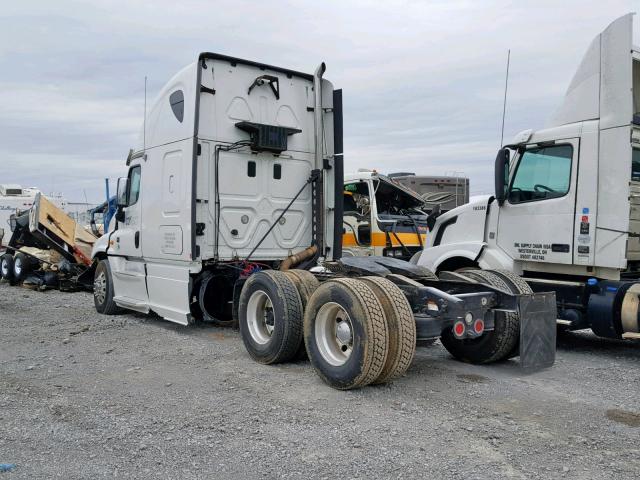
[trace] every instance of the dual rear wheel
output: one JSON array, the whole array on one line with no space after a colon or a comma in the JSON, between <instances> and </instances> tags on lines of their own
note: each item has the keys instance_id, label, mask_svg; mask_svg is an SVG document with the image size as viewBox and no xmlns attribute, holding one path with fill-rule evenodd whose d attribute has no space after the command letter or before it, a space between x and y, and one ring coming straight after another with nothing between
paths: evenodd
<instances>
[{"instance_id":1,"label":"dual rear wheel","mask_svg":"<svg viewBox=\"0 0 640 480\"><path fill-rule=\"evenodd\" d=\"M8 253L4 254L0 259L0 276L11 285L16 285L24 281L34 266L38 263L23 252L16 252L15 255Z\"/></svg>"},{"instance_id":2,"label":"dual rear wheel","mask_svg":"<svg viewBox=\"0 0 640 480\"><path fill-rule=\"evenodd\" d=\"M415 322L408 302L400 289L390 281L378 277L340 278L327 281L322 284L308 271L293 270L288 272L264 271L252 275L242 289L239 305L239 325L242 338L249 354L258 362L270 364L292 360L304 348L312 365L321 378L332 387L343 390L361 387L373 383L384 383L405 373L413 358L416 339Z\"/></svg>"}]
</instances>

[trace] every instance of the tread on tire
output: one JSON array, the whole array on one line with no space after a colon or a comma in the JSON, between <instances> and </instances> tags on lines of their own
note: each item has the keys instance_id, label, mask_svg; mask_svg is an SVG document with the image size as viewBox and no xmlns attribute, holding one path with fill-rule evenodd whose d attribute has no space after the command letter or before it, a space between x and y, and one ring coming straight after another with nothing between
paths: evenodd
<instances>
[{"instance_id":1,"label":"tread on tire","mask_svg":"<svg viewBox=\"0 0 640 480\"><path fill-rule=\"evenodd\" d=\"M344 390L365 386L375 381L383 371L388 354L389 344L389 330L383 307L370 286L359 279L339 278L324 282L316 290L309 301L305 314L304 325L304 340L311 364L322 379L333 388ZM352 344L349 354L341 361L330 361L327 356L325 345L337 338L338 334L333 337L321 328L323 324L323 309L333 309L340 312L341 317L335 319L336 322L348 321L350 328ZM325 326L330 327L331 315L326 314Z\"/></svg>"},{"instance_id":2,"label":"tread on tire","mask_svg":"<svg viewBox=\"0 0 640 480\"><path fill-rule=\"evenodd\" d=\"M107 258L99 261L94 276L94 304L97 312L106 315L114 315L121 314L124 310L116 304L113 298L114 294L113 282L110 265ZM104 290L102 290L103 282L104 280ZM102 298L102 293L104 294L104 298Z\"/></svg>"},{"instance_id":3,"label":"tread on tire","mask_svg":"<svg viewBox=\"0 0 640 480\"><path fill-rule=\"evenodd\" d=\"M383 370L379 376L373 383L378 384L385 383L404 374L412 363L416 348L416 322L410 304L400 288L391 281L381 277L370 276L359 279L368 284L380 302L384 310L389 330L389 346L387 358Z\"/></svg>"},{"instance_id":4,"label":"tread on tire","mask_svg":"<svg viewBox=\"0 0 640 480\"><path fill-rule=\"evenodd\" d=\"M239 326L240 334L246 349L252 358L258 362L265 364L281 363L291 360L297 353L302 343L303 329L303 315L304 311L301 298L293 281L283 271L265 270L252 274L243 286L239 300Z\"/></svg>"}]
</instances>

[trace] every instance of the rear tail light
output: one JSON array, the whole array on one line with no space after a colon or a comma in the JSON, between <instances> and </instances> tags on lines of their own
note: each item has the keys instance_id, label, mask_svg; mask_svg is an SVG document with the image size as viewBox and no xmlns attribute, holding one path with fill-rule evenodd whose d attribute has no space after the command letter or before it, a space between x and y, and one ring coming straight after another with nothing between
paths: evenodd
<instances>
[{"instance_id":1,"label":"rear tail light","mask_svg":"<svg viewBox=\"0 0 640 480\"><path fill-rule=\"evenodd\" d=\"M459 321L454 324L453 331L455 336L459 338L463 337L465 334L466 329L465 325L463 321Z\"/></svg>"},{"instance_id":2,"label":"rear tail light","mask_svg":"<svg viewBox=\"0 0 640 480\"><path fill-rule=\"evenodd\" d=\"M483 333L485 325L484 324L483 320L479 319L477 319L474 323L474 332L479 335Z\"/></svg>"}]
</instances>

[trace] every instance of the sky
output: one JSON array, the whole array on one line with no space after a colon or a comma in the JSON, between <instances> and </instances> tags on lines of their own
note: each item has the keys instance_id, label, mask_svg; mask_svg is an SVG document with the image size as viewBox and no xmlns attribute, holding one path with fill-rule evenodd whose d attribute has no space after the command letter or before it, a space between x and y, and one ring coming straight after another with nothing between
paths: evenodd
<instances>
[{"instance_id":1,"label":"sky","mask_svg":"<svg viewBox=\"0 0 640 480\"><path fill-rule=\"evenodd\" d=\"M640 0L574 1L331 1L215 0L149 1L26 1L6 3L0 12L0 182L39 187L43 192L63 192L68 201L98 203L104 199L104 178L115 179L126 174L125 159L141 128L144 112L144 79L146 75L148 98L152 98L176 71L195 60L200 51L211 51L311 73L322 60L327 64L326 78L343 91L345 171L372 167L382 172L409 171L426 175L463 174L470 178L472 194L492 192L493 164L500 142L507 50L511 52L505 132L505 140L522 130L542 128L560 104L570 80L591 40L619 15L640 10Z\"/></svg>"}]
</instances>

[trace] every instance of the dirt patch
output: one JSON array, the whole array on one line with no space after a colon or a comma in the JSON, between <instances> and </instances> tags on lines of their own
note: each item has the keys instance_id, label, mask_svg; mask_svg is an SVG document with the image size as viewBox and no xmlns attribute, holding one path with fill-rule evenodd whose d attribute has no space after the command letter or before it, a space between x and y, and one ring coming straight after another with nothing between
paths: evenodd
<instances>
[{"instance_id":1,"label":"dirt patch","mask_svg":"<svg viewBox=\"0 0 640 480\"><path fill-rule=\"evenodd\" d=\"M617 409L610 409L606 411L606 417L611 420L615 421L615 422L624 424L631 427L640 427L640 414L623 410Z\"/></svg>"},{"instance_id":2,"label":"dirt patch","mask_svg":"<svg viewBox=\"0 0 640 480\"><path fill-rule=\"evenodd\" d=\"M461 382L468 383L485 383L489 381L490 380L486 377L481 375L475 374L458 374L457 377Z\"/></svg>"}]
</instances>

